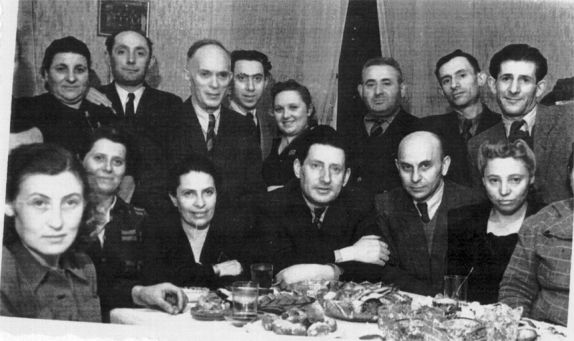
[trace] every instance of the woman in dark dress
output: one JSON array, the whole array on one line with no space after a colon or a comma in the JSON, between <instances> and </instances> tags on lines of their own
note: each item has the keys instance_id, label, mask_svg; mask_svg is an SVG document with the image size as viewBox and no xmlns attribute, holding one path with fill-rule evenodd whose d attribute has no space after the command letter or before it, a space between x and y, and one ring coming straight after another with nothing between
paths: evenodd
<instances>
[{"instance_id":1,"label":"woman in dark dress","mask_svg":"<svg viewBox=\"0 0 574 341\"><path fill-rule=\"evenodd\" d=\"M474 266L473 272L468 280L468 301L478 301L483 304L497 302L499 284L517 242L518 232L525 218L538 210L540 206L532 200L534 195L528 191L533 182L536 167L534 153L522 139L511 143L502 142L495 144L484 143L480 146L478 156L478 166L489 201L481 204L459 208L448 213L448 274L467 275Z\"/></svg>"},{"instance_id":2,"label":"woman in dark dress","mask_svg":"<svg viewBox=\"0 0 574 341\"><path fill-rule=\"evenodd\" d=\"M264 160L262 172L268 190L278 189L295 177L293 170L293 162L296 157L296 151L300 144L303 136L317 124L313 118L314 110L310 93L308 89L294 80L288 80L288 81L276 83L271 90L273 101L273 114L276 121L280 137L274 139L269 156Z\"/></svg>"}]
</instances>

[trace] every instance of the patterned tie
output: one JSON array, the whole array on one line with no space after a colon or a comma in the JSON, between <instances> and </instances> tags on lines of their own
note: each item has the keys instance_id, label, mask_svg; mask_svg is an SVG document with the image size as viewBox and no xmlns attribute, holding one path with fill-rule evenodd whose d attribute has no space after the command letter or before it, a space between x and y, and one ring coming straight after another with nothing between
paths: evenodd
<instances>
[{"instance_id":1,"label":"patterned tie","mask_svg":"<svg viewBox=\"0 0 574 341\"><path fill-rule=\"evenodd\" d=\"M211 149L212 151L215 140L215 124L216 122L215 117L213 114L209 114L209 121L208 128L206 136L206 144L208 152L211 152Z\"/></svg>"},{"instance_id":2,"label":"patterned tie","mask_svg":"<svg viewBox=\"0 0 574 341\"><path fill-rule=\"evenodd\" d=\"M377 120L371 120L375 123L374 124L371 128L369 134L369 136L374 137L378 136L384 133L384 132L388 126L388 123L386 119L379 119Z\"/></svg>"},{"instance_id":3,"label":"patterned tie","mask_svg":"<svg viewBox=\"0 0 574 341\"><path fill-rule=\"evenodd\" d=\"M326 209L325 207L319 207L314 209L314 217L312 223L317 229L320 229L322 224L321 218Z\"/></svg>"},{"instance_id":4,"label":"patterned tie","mask_svg":"<svg viewBox=\"0 0 574 341\"><path fill-rule=\"evenodd\" d=\"M428 213L427 203L425 202L420 202L416 204L416 205L421 215L421 218L424 223L429 223L430 221L430 219Z\"/></svg>"},{"instance_id":5,"label":"patterned tie","mask_svg":"<svg viewBox=\"0 0 574 341\"><path fill-rule=\"evenodd\" d=\"M472 120L464 119L463 122L462 130L462 134L461 134L465 143L472 137L471 131L472 125Z\"/></svg>"},{"instance_id":6,"label":"patterned tie","mask_svg":"<svg viewBox=\"0 0 574 341\"><path fill-rule=\"evenodd\" d=\"M247 113L247 117L248 117L257 129L258 125L257 122L258 122L255 118L255 116L253 112L252 111L248 111Z\"/></svg>"},{"instance_id":7,"label":"patterned tie","mask_svg":"<svg viewBox=\"0 0 574 341\"><path fill-rule=\"evenodd\" d=\"M131 93L128 93L128 100L126 104L125 116L129 119L134 117L135 115L134 104L135 94Z\"/></svg>"},{"instance_id":8,"label":"patterned tie","mask_svg":"<svg viewBox=\"0 0 574 341\"><path fill-rule=\"evenodd\" d=\"M532 139L528 131L524 131L520 128L526 124L527 123L523 120L519 120L521 121L514 121L511 126L508 138L509 142L513 142L517 140L517 139L521 139L525 141L532 149Z\"/></svg>"}]
</instances>

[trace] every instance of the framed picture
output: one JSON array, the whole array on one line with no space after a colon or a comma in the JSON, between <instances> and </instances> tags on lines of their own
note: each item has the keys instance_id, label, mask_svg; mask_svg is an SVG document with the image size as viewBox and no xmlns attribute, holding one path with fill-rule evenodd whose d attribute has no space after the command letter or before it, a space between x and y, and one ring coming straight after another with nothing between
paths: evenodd
<instances>
[{"instance_id":1,"label":"framed picture","mask_svg":"<svg viewBox=\"0 0 574 341\"><path fill-rule=\"evenodd\" d=\"M146 0L99 0L98 13L98 35L103 36L108 36L119 30L130 29L141 31L147 35L149 20L149 2Z\"/></svg>"}]
</instances>

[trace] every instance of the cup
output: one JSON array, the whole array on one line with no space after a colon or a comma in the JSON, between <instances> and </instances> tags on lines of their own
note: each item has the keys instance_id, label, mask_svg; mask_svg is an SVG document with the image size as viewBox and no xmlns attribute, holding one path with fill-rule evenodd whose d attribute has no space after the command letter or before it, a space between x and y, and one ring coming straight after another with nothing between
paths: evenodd
<instances>
[{"instance_id":1,"label":"cup","mask_svg":"<svg viewBox=\"0 0 574 341\"><path fill-rule=\"evenodd\" d=\"M250 281L240 281L232 283L232 311L234 319L243 320L249 320L257 318L258 283Z\"/></svg>"},{"instance_id":2,"label":"cup","mask_svg":"<svg viewBox=\"0 0 574 341\"><path fill-rule=\"evenodd\" d=\"M251 281L258 283L260 289L269 289L273 282L273 264L267 263L255 263L250 266L251 272Z\"/></svg>"},{"instance_id":3,"label":"cup","mask_svg":"<svg viewBox=\"0 0 574 341\"><path fill-rule=\"evenodd\" d=\"M467 301L468 281L465 281L465 276L459 275L444 275L444 283L443 294L445 298L449 298L456 301L458 305L459 301Z\"/></svg>"}]
</instances>

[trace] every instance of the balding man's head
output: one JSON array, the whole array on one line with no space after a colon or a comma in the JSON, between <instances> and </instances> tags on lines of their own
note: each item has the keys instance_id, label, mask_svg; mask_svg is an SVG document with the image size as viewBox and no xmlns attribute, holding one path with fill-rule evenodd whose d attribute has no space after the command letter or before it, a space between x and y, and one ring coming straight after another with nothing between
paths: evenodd
<instances>
[{"instance_id":1,"label":"balding man's head","mask_svg":"<svg viewBox=\"0 0 574 341\"><path fill-rule=\"evenodd\" d=\"M439 137L435 134L429 132L419 131L405 136L399 145L398 152L398 158L395 160L401 179L404 188L415 201L426 201L437 191L442 183L442 179L447 173L450 163L450 157L444 155L442 143Z\"/></svg>"}]
</instances>

